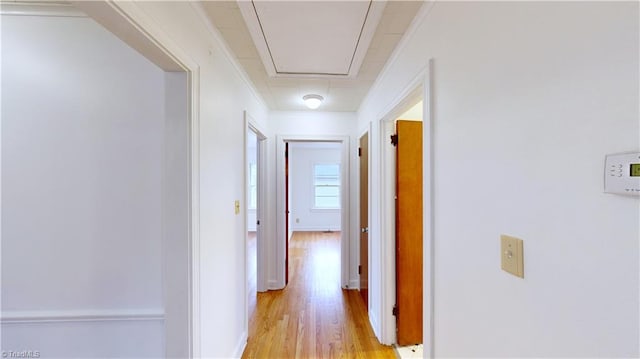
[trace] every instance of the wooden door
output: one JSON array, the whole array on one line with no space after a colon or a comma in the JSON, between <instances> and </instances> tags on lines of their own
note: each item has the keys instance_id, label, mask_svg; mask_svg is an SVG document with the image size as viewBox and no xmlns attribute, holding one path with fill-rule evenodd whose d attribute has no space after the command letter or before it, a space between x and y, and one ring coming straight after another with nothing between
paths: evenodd
<instances>
[{"instance_id":1,"label":"wooden door","mask_svg":"<svg viewBox=\"0 0 640 359\"><path fill-rule=\"evenodd\" d=\"M289 212L290 214L289 207L289 144L287 141L285 144L285 229L284 233L285 237L285 285L289 284L288 283L289 273Z\"/></svg>"},{"instance_id":2,"label":"wooden door","mask_svg":"<svg viewBox=\"0 0 640 359\"><path fill-rule=\"evenodd\" d=\"M359 169L360 193L359 191L360 211L360 257L359 276L360 280L359 284L360 290L360 294L368 311L368 132L359 139L359 147L358 151L360 168Z\"/></svg>"},{"instance_id":3,"label":"wooden door","mask_svg":"<svg viewBox=\"0 0 640 359\"><path fill-rule=\"evenodd\" d=\"M396 124L396 235L396 301L397 341L399 345L409 345L422 343L423 333L423 286L423 245L423 210L422 199L423 195L422 166L422 122L398 120Z\"/></svg>"}]
</instances>

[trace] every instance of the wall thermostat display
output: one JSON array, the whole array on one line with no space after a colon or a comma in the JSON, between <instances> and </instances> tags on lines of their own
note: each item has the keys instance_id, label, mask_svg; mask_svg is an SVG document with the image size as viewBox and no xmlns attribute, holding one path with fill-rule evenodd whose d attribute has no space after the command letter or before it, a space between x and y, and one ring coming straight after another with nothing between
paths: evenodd
<instances>
[{"instance_id":1,"label":"wall thermostat display","mask_svg":"<svg viewBox=\"0 0 640 359\"><path fill-rule=\"evenodd\" d=\"M613 154L606 156L605 163L605 173L604 175L605 193L609 193L631 195L640 195L640 152Z\"/></svg>"}]
</instances>

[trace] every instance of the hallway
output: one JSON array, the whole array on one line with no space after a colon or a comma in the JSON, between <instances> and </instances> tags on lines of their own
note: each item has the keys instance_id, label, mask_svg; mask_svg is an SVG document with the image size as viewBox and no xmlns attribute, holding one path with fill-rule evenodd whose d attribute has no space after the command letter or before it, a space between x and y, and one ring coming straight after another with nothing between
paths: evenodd
<instances>
[{"instance_id":1,"label":"hallway","mask_svg":"<svg viewBox=\"0 0 640 359\"><path fill-rule=\"evenodd\" d=\"M375 337L367 318L366 311L357 291L353 290L342 290L339 285L340 267L340 232L295 232L290 242L290 257L289 284L284 290L258 293L256 309L250 323L248 343L242 358L326 358L330 357L377 358L396 358L393 347L382 346Z\"/></svg>"}]
</instances>

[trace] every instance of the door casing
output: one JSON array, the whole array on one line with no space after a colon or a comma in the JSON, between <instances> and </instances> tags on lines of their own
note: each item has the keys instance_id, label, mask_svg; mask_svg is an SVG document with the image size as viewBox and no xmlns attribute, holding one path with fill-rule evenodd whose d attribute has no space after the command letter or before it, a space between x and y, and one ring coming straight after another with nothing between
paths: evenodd
<instances>
[{"instance_id":1,"label":"door casing","mask_svg":"<svg viewBox=\"0 0 640 359\"><path fill-rule=\"evenodd\" d=\"M276 180L277 184L276 197L276 235L274 247L275 251L275 278L268 281L268 289L278 290L285 287L286 272L285 268L287 239L286 226L286 204L285 196L286 192L285 169L285 148L287 142L336 142L341 144L341 263L341 288L357 288L358 284L357 275L357 259L351 260L349 248L353 235L349 215L351 211L350 204L350 172L351 163L349 154L350 150L349 136L334 136L286 135L276 135Z\"/></svg>"},{"instance_id":2,"label":"door casing","mask_svg":"<svg viewBox=\"0 0 640 359\"><path fill-rule=\"evenodd\" d=\"M267 179L267 138L263 131L251 115L245 110L245 151L246 148L248 130L254 132L257 138L257 190L258 196L257 201L256 218L261 224L256 226L257 256L257 267L258 271L256 280L257 290L262 293L267 290L266 276L267 270L267 247L265 243L266 235L268 232L268 221L265 219L267 211L267 200L265 183ZM248 171L245 175L245 188L248 188ZM245 210L245 232L249 231ZM247 161L247 156L245 153L245 164ZM247 198L245 194L245 204Z\"/></svg>"},{"instance_id":3,"label":"door casing","mask_svg":"<svg viewBox=\"0 0 640 359\"><path fill-rule=\"evenodd\" d=\"M369 220L369 185L368 187L369 178L368 163L369 133L367 132L360 137L359 142L358 154L359 158L359 217L360 237L359 246L360 257L359 272L360 279L359 286L360 293L365 305L365 307L368 311L368 305L369 255L369 238L368 234Z\"/></svg>"},{"instance_id":4,"label":"door casing","mask_svg":"<svg viewBox=\"0 0 640 359\"><path fill-rule=\"evenodd\" d=\"M389 141L389 136L395 133L393 121L419 100L423 100L423 223L424 227L423 250L423 288L424 292L423 305L423 342L426 349L424 353L425 358L433 358L435 353L434 344L434 271L435 261L433 248L435 241L433 223L434 206L433 171L433 158L434 154L433 137L434 112L433 108L434 66L434 59L430 58L424 67L390 104L386 109L380 112L377 123L371 123L372 133L372 140L377 142L377 149L371 149L374 161L380 161L381 167L371 175L379 178L381 197L377 212L371 214L371 218L379 218L380 222L375 229L370 221L370 237L373 238L372 229L380 232L375 235L383 238L381 243L370 243L374 245L379 245L383 253L388 253L392 258L381 258L381 262L370 264L370 271L380 265L380 292L370 292L370 296L381 296L381 306L374 314L379 320L378 324L371 322L377 335L382 344L394 344L396 339L396 322L392 312L395 301L395 211L394 207L395 183L394 154L395 150Z\"/></svg>"}]
</instances>

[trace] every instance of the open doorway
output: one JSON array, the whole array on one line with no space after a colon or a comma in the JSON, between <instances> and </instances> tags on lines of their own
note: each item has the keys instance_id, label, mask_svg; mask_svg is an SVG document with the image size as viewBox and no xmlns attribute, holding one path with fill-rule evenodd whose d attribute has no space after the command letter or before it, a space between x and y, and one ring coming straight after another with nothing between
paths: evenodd
<instances>
[{"instance_id":1,"label":"open doorway","mask_svg":"<svg viewBox=\"0 0 640 359\"><path fill-rule=\"evenodd\" d=\"M257 295L257 234L258 220L257 211L258 179L257 172L258 166L257 159L258 155L257 140L257 134L250 128L247 132L247 166L248 180L246 192L247 204L246 202L247 214L247 259L248 313L250 318L255 310Z\"/></svg>"},{"instance_id":2,"label":"open doorway","mask_svg":"<svg viewBox=\"0 0 640 359\"><path fill-rule=\"evenodd\" d=\"M379 181L379 205L372 215L380 218L379 223L372 222L380 236L379 248L382 253L388 253L387 258L381 262L380 294L381 301L380 310L373 314L380 316L380 341L385 344L397 344L396 332L397 324L393 309L396 303L396 215L396 148L391 144L390 137L396 133L396 120L403 117L409 119L416 116L406 114L414 105L416 110L422 109L422 129L417 131L422 133L422 148L415 151L422 153L422 214L423 233L422 238L422 268L415 268L414 272L421 271L423 280L422 317L422 340L425 357L433 357L433 336L434 288L433 277L434 261L433 250L434 238L433 217L433 152L432 129L434 112L433 101L433 58L428 63L414 81L405 88L401 95L387 113L383 115L377 123L372 123L372 128L379 130L375 143L379 149L380 176ZM372 242L374 250L378 243Z\"/></svg>"},{"instance_id":3,"label":"open doorway","mask_svg":"<svg viewBox=\"0 0 640 359\"><path fill-rule=\"evenodd\" d=\"M266 137L249 114L245 112L245 123L246 127L245 142L245 184L246 188L245 193L246 216L245 220L246 236L246 285L247 291L246 306L248 322L252 320L256 308L257 298L257 293L267 290L263 266L265 262L263 257L266 250L263 237L265 233L263 219L265 212L264 188L266 167ZM250 323L246 322L247 328Z\"/></svg>"},{"instance_id":4,"label":"open doorway","mask_svg":"<svg viewBox=\"0 0 640 359\"><path fill-rule=\"evenodd\" d=\"M349 236L348 205L349 194L348 181L349 177L348 142L349 138L344 136L327 136L320 138L297 136L284 137L279 136L277 142L278 159L277 170L278 191L277 196L277 226L276 255L277 283L269 287L275 289L284 288L287 282L288 254L289 242L294 232L332 232L339 235L339 287L348 288L349 281L348 264L348 242ZM332 152L331 156L327 156L327 151ZM300 194L296 196L293 191Z\"/></svg>"},{"instance_id":5,"label":"open doorway","mask_svg":"<svg viewBox=\"0 0 640 359\"><path fill-rule=\"evenodd\" d=\"M331 282L335 281L335 289L340 288L340 266L341 206L341 171L342 163L340 142L306 142L288 142L286 146L287 152L285 160L286 209L287 241L286 262L287 267L285 271L287 283L297 264L293 260L289 261L289 251L301 248L309 250L322 250L322 257L327 261L335 264L324 266L327 280L326 286L331 286ZM321 246L309 245L319 240L325 241L325 245ZM332 275L328 276L328 268L332 269ZM321 253L313 253L314 257Z\"/></svg>"},{"instance_id":6,"label":"open doorway","mask_svg":"<svg viewBox=\"0 0 640 359\"><path fill-rule=\"evenodd\" d=\"M2 111L3 123L2 149L10 160L3 163L3 189L18 193L34 188L29 181L37 180L43 194L2 202L3 208L15 221L4 229L6 247L21 254L23 245L35 260L28 271L12 267L9 260L2 264L12 276L4 277L3 301L17 305L3 307L2 341L5 348L33 348L51 357L159 357L192 357L197 346L197 316L194 312L194 257L192 250L198 235L191 230L198 222L193 200L198 194L191 181L200 176L193 168L197 134L197 115L193 112L194 68L182 60L142 27L111 3L60 3L53 6L25 2L13 5L2 3L2 72L14 74L3 78L2 86L14 106ZM36 218L38 231L28 231L20 225L23 212L31 223ZM35 155L23 149L32 147L35 135L46 150ZM79 105L57 98L57 88L64 88L65 99L83 98ZM108 68L83 56L89 53L111 64ZM35 68L46 68L48 76L30 77ZM60 331L68 332L63 342L48 334ZM29 289L38 291L48 287L46 296L30 295ZM69 248L63 251L51 251L46 248ZM6 258L19 257L6 250ZM30 251L30 245L36 245L40 251ZM9 285L29 282L27 287ZM52 230L51 223L64 230Z\"/></svg>"},{"instance_id":7,"label":"open doorway","mask_svg":"<svg viewBox=\"0 0 640 359\"><path fill-rule=\"evenodd\" d=\"M383 174L382 182L383 188L382 202L383 218L382 228L385 240L384 247L394 258L384 270L387 276L385 295L389 304L394 308L388 319L387 341L402 346L412 345L411 350L423 350L415 345L423 343L423 255L423 250L422 165L422 113L423 105L421 88L417 90L384 119L381 124L382 133L381 146L382 150Z\"/></svg>"}]
</instances>

